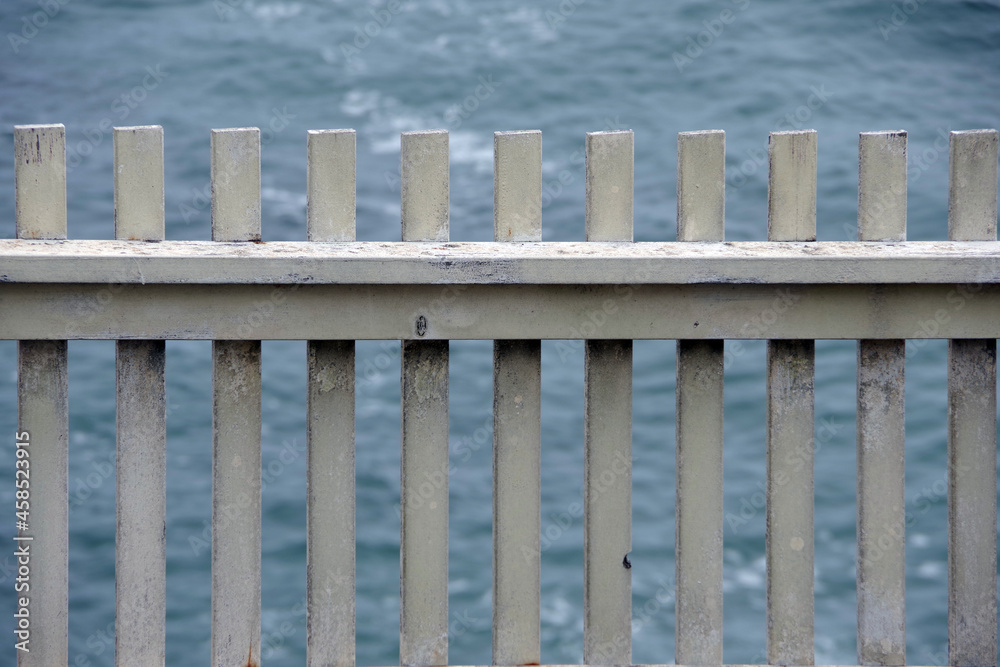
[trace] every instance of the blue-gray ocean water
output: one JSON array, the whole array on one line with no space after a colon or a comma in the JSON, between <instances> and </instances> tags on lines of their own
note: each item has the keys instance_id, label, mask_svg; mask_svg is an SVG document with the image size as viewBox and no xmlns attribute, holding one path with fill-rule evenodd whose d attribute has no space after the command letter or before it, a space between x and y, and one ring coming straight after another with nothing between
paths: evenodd
<instances>
[{"instance_id":1,"label":"blue-gray ocean water","mask_svg":"<svg viewBox=\"0 0 1000 667\"><path fill-rule=\"evenodd\" d=\"M441 127L451 130L451 233L454 240L490 240L492 225L492 131L536 128L544 131L545 240L583 239L583 144L586 131L627 128L635 130L635 240L674 239L676 132L719 128L727 130L727 240L761 240L766 234L766 145L770 130L814 128L819 131L818 237L823 241L855 238L858 131L909 130L909 239L947 238L947 130L997 127L1000 119L1000 3L749 0L600 2L596 0L372 0L2 0L0 18L0 237L14 236L13 125L65 122L68 142L69 237L113 237L111 125L161 124L165 129L167 238L209 239L209 130L223 127L261 126L263 234L266 240L305 240L306 129L354 127L358 132L358 239L399 239L398 132ZM70 655L72 665L113 665L114 614L114 345L103 341L70 343ZM210 644L210 344L168 342L167 663L173 665L207 664ZM263 658L266 665L303 665L305 654L305 348L302 342L266 342L263 347ZM388 665L398 661L399 343L358 343L357 448L357 656L359 665ZM454 665L490 662L491 454L491 343L455 341L451 347L451 424L450 660ZM634 663L673 662L675 343L642 340L635 344L633 618ZM816 391L816 662L852 665L856 659L855 532L855 342L817 342ZM907 371L907 656L912 664L943 664L947 645L945 344L937 341L909 345ZM765 590L763 486L765 472L763 343L727 344L725 491L725 661L763 663ZM582 520L557 519L581 494L583 467L583 354L580 346L547 342L543 344L543 527L556 536L542 554L542 661L556 664L582 661ZM14 342L1 341L0 351L0 542L0 665L12 665L13 438L16 414Z\"/></svg>"}]
</instances>

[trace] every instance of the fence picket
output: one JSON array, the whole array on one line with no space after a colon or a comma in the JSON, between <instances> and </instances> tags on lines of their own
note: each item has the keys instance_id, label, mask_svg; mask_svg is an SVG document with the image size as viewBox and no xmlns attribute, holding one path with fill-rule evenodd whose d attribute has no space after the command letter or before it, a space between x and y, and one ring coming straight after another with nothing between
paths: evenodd
<instances>
[{"instance_id":1,"label":"fence picket","mask_svg":"<svg viewBox=\"0 0 1000 667\"><path fill-rule=\"evenodd\" d=\"M407 667L446 665L448 658L448 379L449 345L448 340L418 340L435 326L434 314L418 308L412 339L401 342L402 453L401 470L401 564L400 664ZM402 237L404 241L447 241L449 214L449 144L447 131L403 132L401 139L401 187Z\"/></svg>"},{"instance_id":2,"label":"fence picket","mask_svg":"<svg viewBox=\"0 0 1000 667\"><path fill-rule=\"evenodd\" d=\"M166 439L165 340L117 340L116 345L116 425L117 469L115 662L119 667L165 664L166 574L165 527L166 493ZM114 128L115 238L142 241L161 241L164 235L163 131L161 126Z\"/></svg>"},{"instance_id":3,"label":"fence picket","mask_svg":"<svg viewBox=\"0 0 1000 667\"><path fill-rule=\"evenodd\" d=\"M212 665L260 664L261 614L261 346L260 340L213 340L213 501L212 524ZM260 131L256 128L212 130L212 238L216 241L251 241L260 239Z\"/></svg>"},{"instance_id":4,"label":"fence picket","mask_svg":"<svg viewBox=\"0 0 1000 667\"><path fill-rule=\"evenodd\" d=\"M30 454L30 520L27 530L18 529L18 536L30 536L31 569L38 574L32 579L30 593L31 635L30 652L18 652L18 667L42 667L68 663L68 389L67 341L18 340L18 433L28 432ZM15 126L15 228L18 239L65 239L67 235L66 210L66 157L64 125Z\"/></svg>"},{"instance_id":5,"label":"fence picket","mask_svg":"<svg viewBox=\"0 0 1000 667\"><path fill-rule=\"evenodd\" d=\"M493 358L493 595L492 664L509 665L537 664L540 660L540 383L541 345L539 340L495 340ZM494 241L540 241L542 216L542 134L538 131L496 132L494 138Z\"/></svg>"},{"instance_id":6,"label":"fence picket","mask_svg":"<svg viewBox=\"0 0 1000 667\"><path fill-rule=\"evenodd\" d=\"M66 163L65 130L63 124L15 126L15 218L16 236L20 239L67 239L66 192Z\"/></svg>"},{"instance_id":7,"label":"fence picket","mask_svg":"<svg viewBox=\"0 0 1000 667\"><path fill-rule=\"evenodd\" d=\"M812 665L814 661L814 604L813 581L814 543L813 522L814 492L814 340L767 340L767 518L766 541L767 579L767 659L770 664ZM816 199L816 131L771 133L769 147L768 236L771 241L815 241Z\"/></svg>"},{"instance_id":8,"label":"fence picket","mask_svg":"<svg viewBox=\"0 0 1000 667\"><path fill-rule=\"evenodd\" d=\"M677 340L676 421L676 586L675 663L680 664L721 664L723 641L723 424L724 341ZM677 220L679 241L722 241L724 237L725 185L725 133L720 131L678 133Z\"/></svg>"},{"instance_id":9,"label":"fence picket","mask_svg":"<svg viewBox=\"0 0 1000 667\"><path fill-rule=\"evenodd\" d=\"M860 339L857 353L857 489L858 559L857 563L858 665L905 665L905 507L904 460L905 340L894 339L882 340ZM904 241L906 236L906 132L861 133L859 140L858 235L859 241Z\"/></svg>"},{"instance_id":10,"label":"fence picket","mask_svg":"<svg viewBox=\"0 0 1000 667\"><path fill-rule=\"evenodd\" d=\"M996 433L997 383L996 342L994 338L950 340L948 351L948 471L949 543L948 547L949 627L949 664L959 667L985 667L997 663L997 584ZM958 241L997 241L997 219L998 133L995 129L950 133L949 238Z\"/></svg>"},{"instance_id":11,"label":"fence picket","mask_svg":"<svg viewBox=\"0 0 1000 667\"><path fill-rule=\"evenodd\" d=\"M307 442L308 457L307 480L307 614L307 666L312 667L354 667L355 657L355 341L313 340L308 342Z\"/></svg>"},{"instance_id":12,"label":"fence picket","mask_svg":"<svg viewBox=\"0 0 1000 667\"><path fill-rule=\"evenodd\" d=\"M307 666L312 667L353 667L355 660L356 609L355 512L355 342L351 340L310 340L308 344L307 439L308 462L307 471ZM309 131L307 169L308 173L307 234L310 241L354 241L356 236L355 178L356 139L354 130Z\"/></svg>"},{"instance_id":13,"label":"fence picket","mask_svg":"<svg viewBox=\"0 0 1000 667\"><path fill-rule=\"evenodd\" d=\"M352 130L311 130L307 136L307 238L311 241L354 241L356 237L356 132Z\"/></svg>"},{"instance_id":14,"label":"fence picket","mask_svg":"<svg viewBox=\"0 0 1000 667\"><path fill-rule=\"evenodd\" d=\"M632 340L595 339L585 341L585 361L584 610L584 662L588 664L631 664L631 572L627 554L631 550L632 414ZM633 165L634 137L632 131L587 133L586 142L586 237L588 241L633 241Z\"/></svg>"}]
</instances>

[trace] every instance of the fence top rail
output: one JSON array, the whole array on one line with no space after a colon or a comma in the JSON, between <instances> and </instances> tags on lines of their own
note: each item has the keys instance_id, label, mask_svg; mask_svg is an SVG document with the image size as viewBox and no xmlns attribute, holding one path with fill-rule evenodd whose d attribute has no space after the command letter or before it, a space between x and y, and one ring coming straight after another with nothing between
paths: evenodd
<instances>
[{"instance_id":1,"label":"fence top rail","mask_svg":"<svg viewBox=\"0 0 1000 667\"><path fill-rule=\"evenodd\" d=\"M0 283L238 284L581 284L906 284L1000 283L1000 242L922 242L528 242L266 242L58 240L5 240L0 240Z\"/></svg>"}]
</instances>

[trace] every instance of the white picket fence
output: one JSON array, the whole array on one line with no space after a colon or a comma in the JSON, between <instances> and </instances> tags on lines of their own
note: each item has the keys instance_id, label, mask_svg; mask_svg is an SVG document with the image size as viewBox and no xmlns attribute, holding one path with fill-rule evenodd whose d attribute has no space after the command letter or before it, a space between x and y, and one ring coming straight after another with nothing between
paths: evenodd
<instances>
[{"instance_id":1,"label":"white picket fence","mask_svg":"<svg viewBox=\"0 0 1000 667\"><path fill-rule=\"evenodd\" d=\"M814 339L858 339L858 664L904 666L904 340L923 337L948 338L949 664L964 667L996 665L996 339L1000 332L1000 248L996 242L998 139L996 130L951 133L949 241L906 242L906 132L860 135L858 242L816 242L816 132L771 134L767 242L724 243L725 133L716 130L678 135L678 242L633 243L633 133L597 132L586 137L586 242L541 242L542 140L540 131L495 134L495 242L449 243L449 135L442 131L403 133L401 141L402 243L355 242L355 134L351 129L308 133L308 242L261 243L260 135L256 127L212 132L212 242L164 241L163 131L157 126L114 130L115 241L67 240L64 126L16 127L16 239L0 241L0 338L18 340L18 431L30 433L31 489L31 539L30 653L18 652L19 666L68 664L67 339L117 339L116 664L149 667L165 660L165 339L213 340L212 665L259 665L261 634L261 339L308 339L308 666L353 667L355 660L355 339L402 340L401 602L400 665L448 665L448 479L448 340L483 339L494 341L493 664L522 665L539 663L540 411L540 339L586 338L584 662L591 664L631 664L631 424L633 339L677 339L676 663L721 665L723 628L723 340L767 338L767 662L808 666L814 662L813 538Z\"/></svg>"}]
</instances>

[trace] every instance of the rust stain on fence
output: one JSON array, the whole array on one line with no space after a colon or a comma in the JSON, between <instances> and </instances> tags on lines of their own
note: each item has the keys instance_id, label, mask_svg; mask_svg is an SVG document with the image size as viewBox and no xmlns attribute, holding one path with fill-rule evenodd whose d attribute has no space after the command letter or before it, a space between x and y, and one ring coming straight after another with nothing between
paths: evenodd
<instances>
[{"instance_id":1,"label":"rust stain on fence","mask_svg":"<svg viewBox=\"0 0 1000 667\"><path fill-rule=\"evenodd\" d=\"M252 639L249 646L248 654L248 658L246 664L242 667L259 667L258 662L254 661L252 655Z\"/></svg>"}]
</instances>

